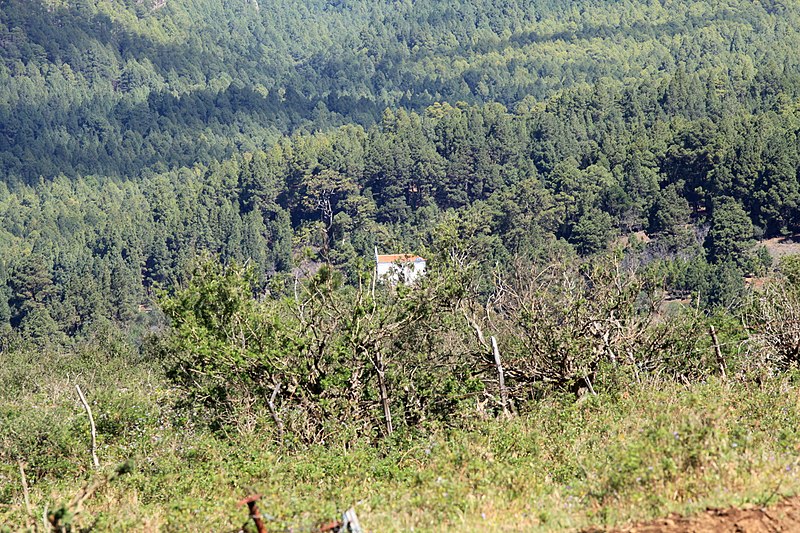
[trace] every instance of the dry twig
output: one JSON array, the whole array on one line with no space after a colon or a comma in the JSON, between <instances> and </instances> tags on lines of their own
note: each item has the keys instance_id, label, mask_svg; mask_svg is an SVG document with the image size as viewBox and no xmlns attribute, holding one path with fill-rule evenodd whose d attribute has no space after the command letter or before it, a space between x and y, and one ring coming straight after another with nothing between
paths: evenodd
<instances>
[{"instance_id":1,"label":"dry twig","mask_svg":"<svg viewBox=\"0 0 800 533\"><path fill-rule=\"evenodd\" d=\"M96 452L97 448L96 441L96 429L91 409L87 401L78 384L75 384L76 390L87 413L89 419L91 431L91 450L92 458L95 469L99 469L100 465L98 457Z\"/></svg>"}]
</instances>

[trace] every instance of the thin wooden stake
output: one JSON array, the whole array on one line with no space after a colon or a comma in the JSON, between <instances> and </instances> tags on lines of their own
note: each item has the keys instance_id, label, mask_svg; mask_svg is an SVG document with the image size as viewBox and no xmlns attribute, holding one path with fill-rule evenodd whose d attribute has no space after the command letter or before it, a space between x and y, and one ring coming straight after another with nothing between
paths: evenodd
<instances>
[{"instance_id":1,"label":"thin wooden stake","mask_svg":"<svg viewBox=\"0 0 800 533\"><path fill-rule=\"evenodd\" d=\"M91 409L87 401L78 384L76 384L75 387L82 403L88 415L91 431L91 450L93 462L95 469L99 469L100 465L96 450L97 449L96 442L96 429Z\"/></svg>"},{"instance_id":2,"label":"thin wooden stake","mask_svg":"<svg viewBox=\"0 0 800 533\"><path fill-rule=\"evenodd\" d=\"M508 396L504 378L504 371L502 366L499 348L495 336L490 337L494 359L498 375L503 412L506 417L510 416L508 408Z\"/></svg>"}]
</instances>

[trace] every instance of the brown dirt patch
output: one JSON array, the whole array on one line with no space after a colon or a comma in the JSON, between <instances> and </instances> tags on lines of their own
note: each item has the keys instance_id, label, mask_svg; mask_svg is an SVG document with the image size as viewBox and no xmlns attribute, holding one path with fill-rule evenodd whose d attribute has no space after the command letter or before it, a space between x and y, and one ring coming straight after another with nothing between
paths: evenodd
<instances>
[{"instance_id":1,"label":"brown dirt patch","mask_svg":"<svg viewBox=\"0 0 800 533\"><path fill-rule=\"evenodd\" d=\"M710 509L697 515L686 517L672 515L666 518L648 522L639 523L617 529L609 530L598 529L588 530L584 533L599 533L605 531L616 533L701 533L724 532L749 533L800 532L800 496L795 496L770 507L715 509Z\"/></svg>"}]
</instances>

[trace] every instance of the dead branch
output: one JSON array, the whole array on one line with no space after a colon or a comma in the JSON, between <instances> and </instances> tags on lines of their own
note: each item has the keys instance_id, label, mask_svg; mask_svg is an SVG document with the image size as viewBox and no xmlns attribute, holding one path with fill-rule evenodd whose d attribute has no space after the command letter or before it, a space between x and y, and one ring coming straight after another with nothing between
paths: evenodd
<instances>
[{"instance_id":1,"label":"dead branch","mask_svg":"<svg viewBox=\"0 0 800 533\"><path fill-rule=\"evenodd\" d=\"M714 326L710 324L709 328L709 332L713 342L713 346L720 371L722 380L725 381L726 379L726 371L725 364L721 350L720 344Z\"/></svg>"},{"instance_id":2,"label":"dead branch","mask_svg":"<svg viewBox=\"0 0 800 533\"><path fill-rule=\"evenodd\" d=\"M268 406L272 417L278 429L279 439L282 444L284 437L284 425L277 412L275 405L275 400L279 392L281 387L280 383L277 383L268 402Z\"/></svg>"},{"instance_id":3,"label":"dead branch","mask_svg":"<svg viewBox=\"0 0 800 533\"><path fill-rule=\"evenodd\" d=\"M490 337L494 359L498 375L499 386L500 390L502 407L505 418L511 417L508 410L508 393L505 384L504 373L497 341L494 335Z\"/></svg>"},{"instance_id":4,"label":"dead branch","mask_svg":"<svg viewBox=\"0 0 800 533\"><path fill-rule=\"evenodd\" d=\"M100 465L98 457L96 452L97 448L96 441L96 430L94 420L91 409L87 401L78 384L75 384L76 390L85 409L89 418L91 433L91 450L92 458L95 469L99 469Z\"/></svg>"},{"instance_id":5,"label":"dead branch","mask_svg":"<svg viewBox=\"0 0 800 533\"><path fill-rule=\"evenodd\" d=\"M23 490L24 502L29 523L32 525L34 532L38 532L38 525L36 521L30 501L30 495L24 468L22 461L18 460L18 465L20 473L21 482Z\"/></svg>"}]
</instances>

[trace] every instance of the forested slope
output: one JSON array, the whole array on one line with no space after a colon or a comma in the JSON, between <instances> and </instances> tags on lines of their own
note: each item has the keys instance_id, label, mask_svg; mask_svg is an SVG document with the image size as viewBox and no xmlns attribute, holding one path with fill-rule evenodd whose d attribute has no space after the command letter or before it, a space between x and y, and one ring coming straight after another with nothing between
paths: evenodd
<instances>
[{"instance_id":1,"label":"forested slope","mask_svg":"<svg viewBox=\"0 0 800 533\"><path fill-rule=\"evenodd\" d=\"M769 259L751 249L757 237L792 234L800 228L797 141L798 119L794 105L780 106L781 92L775 97L774 110L756 110L769 99L734 98L705 92L702 78L678 74L663 91L645 86L622 91L615 84L569 91L544 106L511 113L497 103L480 106L433 105L421 114L386 110L379 124L367 129L349 125L328 132L280 138L267 152L246 153L221 162L130 180L64 177L31 185L3 186L0 194L1 238L9 307L2 315L5 323L34 336L77 332L104 316L124 323L136 315L136 307L149 301L154 283L169 288L185 279L203 250L221 255L223 261L253 262L262 287L273 274L287 273L307 259L331 264L353 276L372 255L373 248L438 252L457 246L470 261L480 261L484 268L507 268L514 257L546 259L556 253L586 256L602 252L633 232L644 231L650 236L628 251L652 267L661 269L666 289L702 294L703 305L725 303L742 288L741 275L762 271ZM719 287L719 279L733 280L733 286Z\"/></svg>"},{"instance_id":2,"label":"forested slope","mask_svg":"<svg viewBox=\"0 0 800 533\"><path fill-rule=\"evenodd\" d=\"M297 529L355 504L366 528L377 529L574 529L745 501L764 503L797 489L800 256L774 259L760 243L798 240L800 218L800 4L774 1L452 0L0 0L0 529L46 529L229 531L247 515L234 502L251 490L262 493L272 529ZM384 253L414 253L427 258L426 275L409 285L379 281L373 263L375 248ZM77 402L86 394L95 418Z\"/></svg>"},{"instance_id":3,"label":"forested slope","mask_svg":"<svg viewBox=\"0 0 800 533\"><path fill-rule=\"evenodd\" d=\"M755 82L787 76L794 81L800 36L797 10L780 2L710 1L693 2L485 1L352 2L231 0L159 1L109 0L45 1L4 0L0 6L0 168L6 178L35 180L39 177L94 175L133 177L145 169L163 170L227 157L238 151L269 147L280 133L354 123L366 126L376 121L386 106L422 110L436 101L499 102L511 108L530 95L540 101L566 88L604 80L657 85L677 71L701 72L711 85L720 83L741 94Z\"/></svg>"},{"instance_id":4,"label":"forested slope","mask_svg":"<svg viewBox=\"0 0 800 533\"><path fill-rule=\"evenodd\" d=\"M227 262L254 263L259 291L306 264L331 264L352 283L375 249L423 252L433 256L458 245L466 259L503 272L518 258L588 257L628 243L627 255L655 272L670 295L696 297L707 309L741 300L743 275L763 273L770 257L751 247L758 238L791 235L800 229L798 78L799 9L776 2L406 2L386 3L260 2L253 0L24 2L5 0L0 11L0 159L0 250L3 255L0 318L4 331L38 339L66 339L105 319L121 325L146 320L157 286L171 290L186 281L198 257L209 251Z\"/></svg>"}]
</instances>

